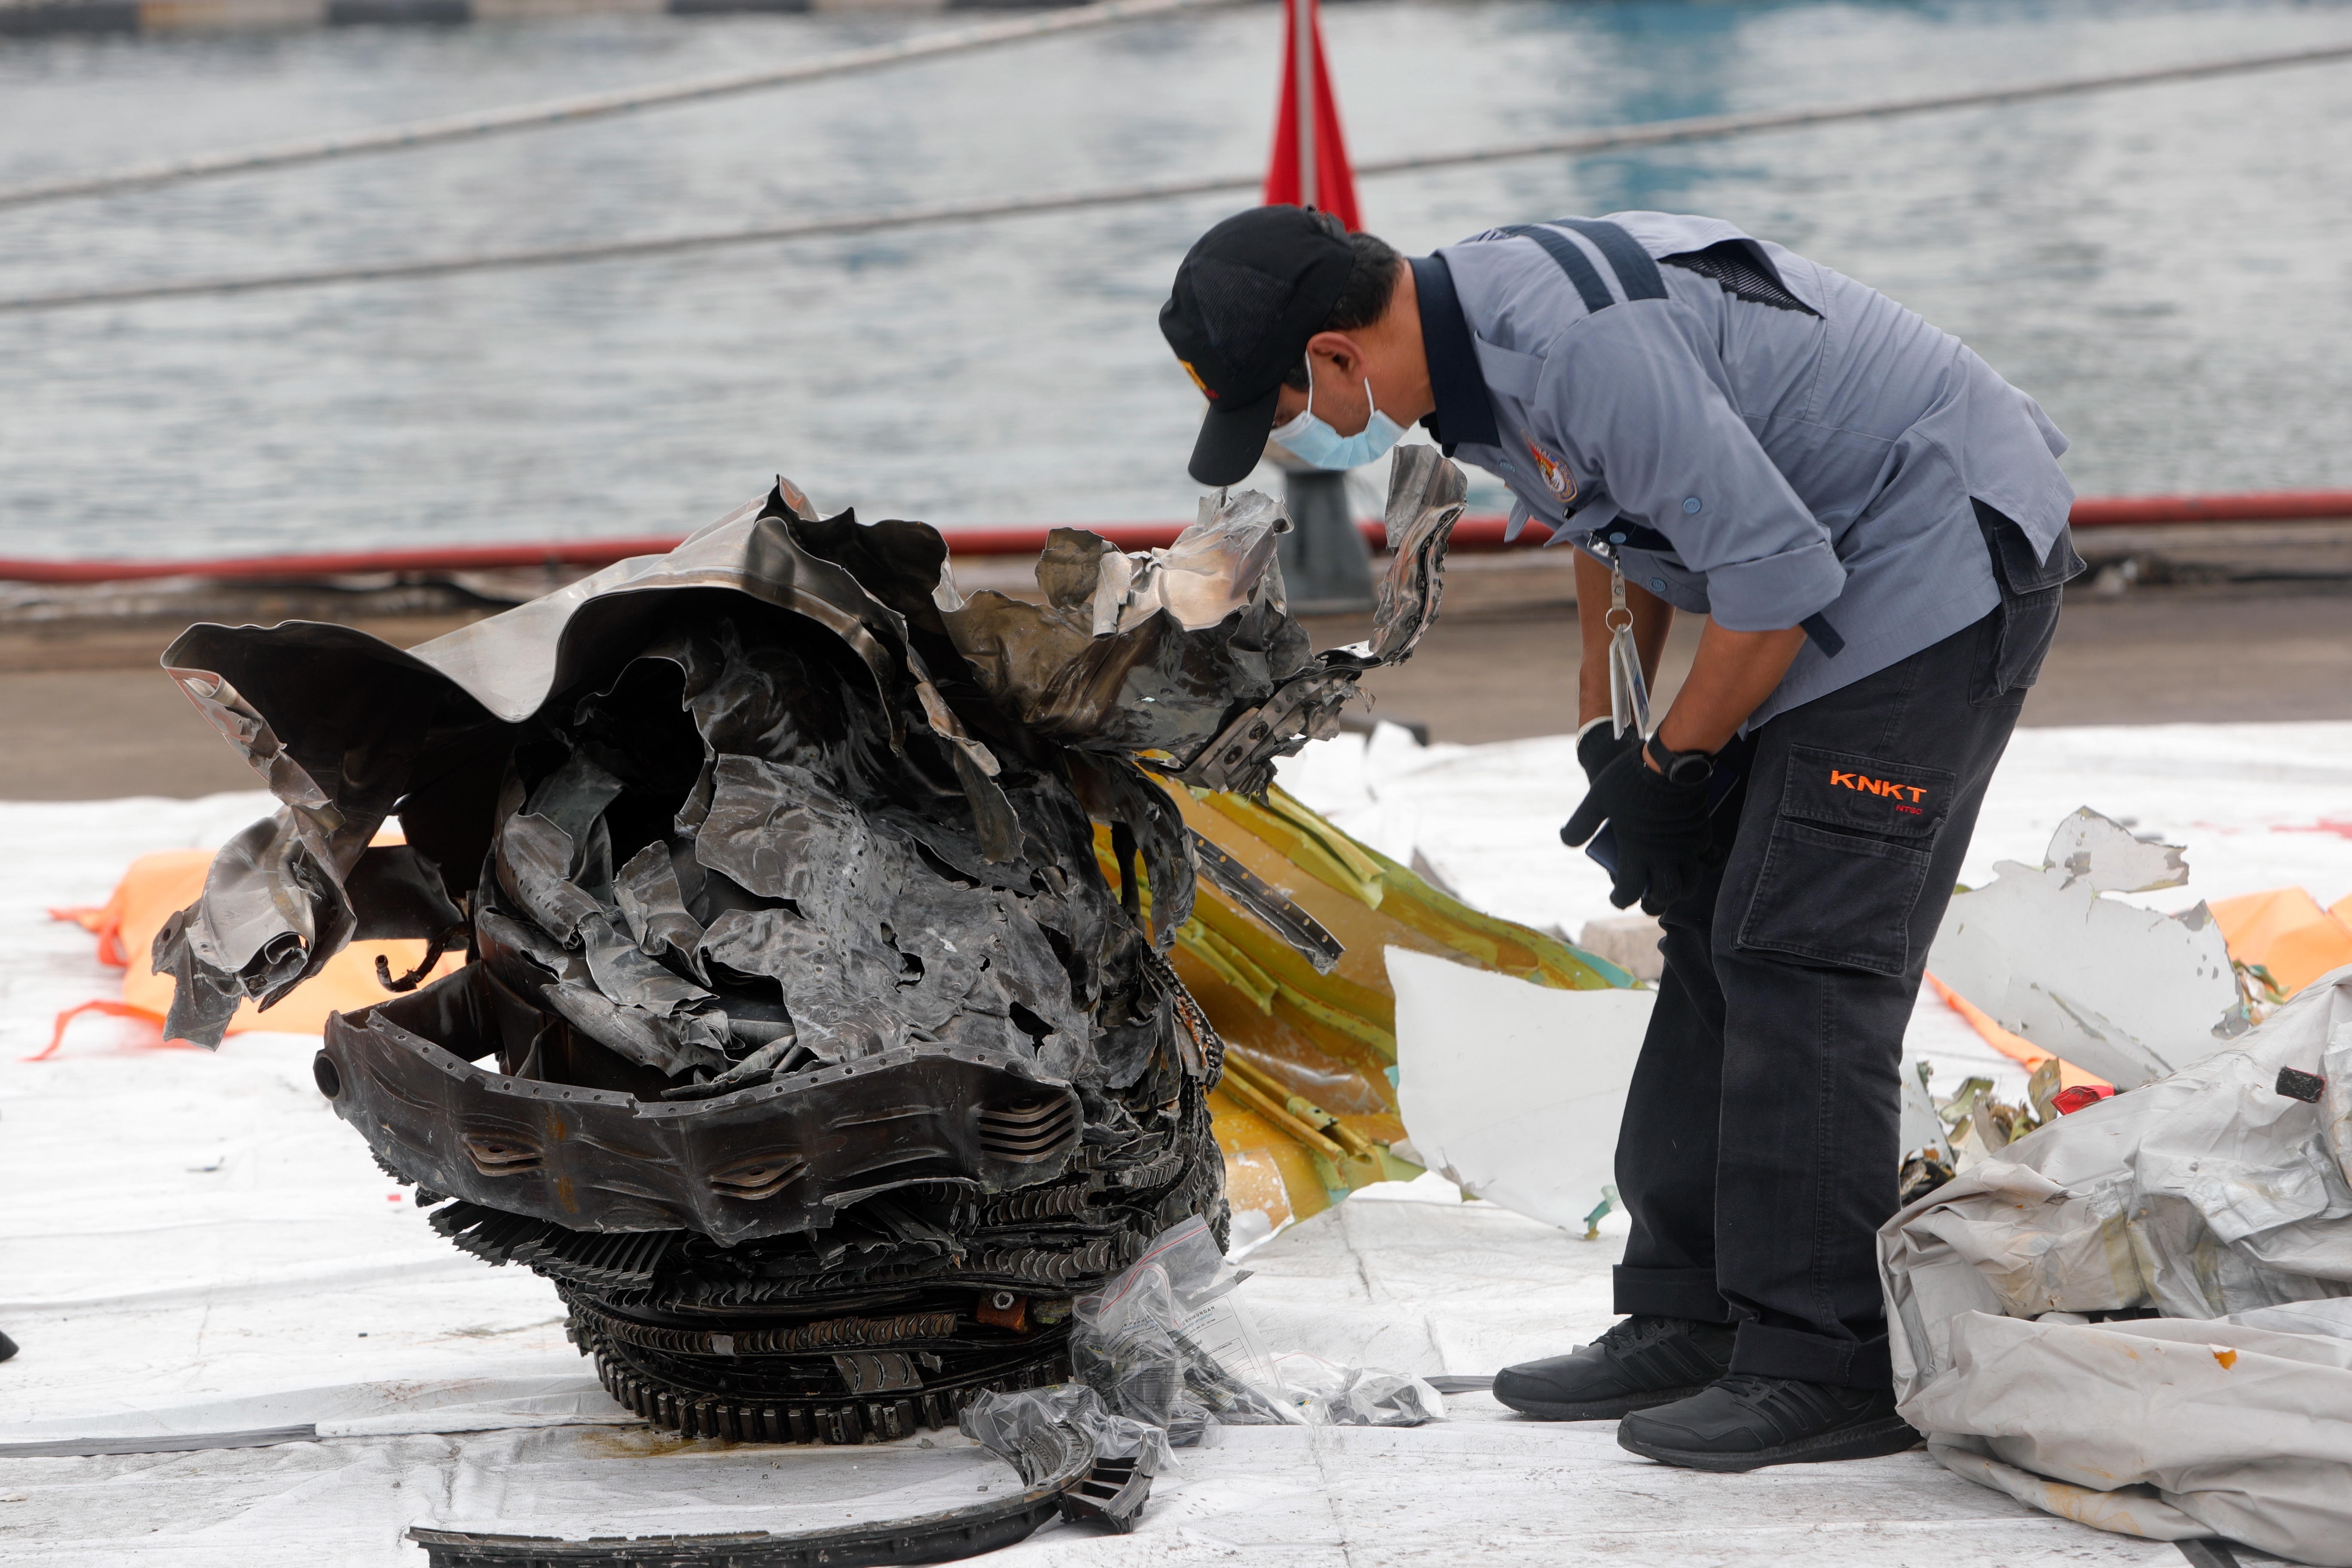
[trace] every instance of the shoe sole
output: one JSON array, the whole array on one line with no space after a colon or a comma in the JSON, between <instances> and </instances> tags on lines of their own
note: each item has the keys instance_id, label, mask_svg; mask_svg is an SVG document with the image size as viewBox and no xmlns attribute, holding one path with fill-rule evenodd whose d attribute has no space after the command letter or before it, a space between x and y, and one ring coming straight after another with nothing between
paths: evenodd
<instances>
[{"instance_id":1,"label":"shoe sole","mask_svg":"<svg viewBox=\"0 0 2352 1568\"><path fill-rule=\"evenodd\" d=\"M1922 1436L1899 1416L1891 1416L1859 1426L1844 1428L1750 1453L1727 1453L1705 1450L1683 1450L1641 1441L1620 1430L1618 1441L1625 1449L1668 1465L1719 1473L1738 1473L1778 1464L1834 1461L1881 1457L1900 1453L1924 1441Z\"/></svg>"},{"instance_id":2,"label":"shoe sole","mask_svg":"<svg viewBox=\"0 0 2352 1568\"><path fill-rule=\"evenodd\" d=\"M1514 1411L1539 1419L1558 1421L1614 1420L1637 1412L1688 1398L1702 1393L1707 1385L1703 1384L1627 1396L1604 1401L1568 1404L1514 1399L1496 1393L1494 1396Z\"/></svg>"}]
</instances>

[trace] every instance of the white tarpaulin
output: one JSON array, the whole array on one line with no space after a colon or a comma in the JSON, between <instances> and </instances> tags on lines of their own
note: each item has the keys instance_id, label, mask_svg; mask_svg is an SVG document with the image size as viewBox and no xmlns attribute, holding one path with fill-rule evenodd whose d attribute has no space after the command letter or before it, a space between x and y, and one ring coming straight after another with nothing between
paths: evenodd
<instances>
[{"instance_id":1,"label":"white tarpaulin","mask_svg":"<svg viewBox=\"0 0 2352 1568\"><path fill-rule=\"evenodd\" d=\"M100 903L136 854L218 842L270 805L256 796L0 807L0 1323L25 1349L0 1370L0 1439L316 1425L315 1440L192 1453L0 1459L0 1561L45 1568L416 1568L424 1555L400 1535L419 1521L551 1533L793 1528L913 1511L991 1478L960 1436L856 1449L782 1449L688 1440L611 1420L547 1281L516 1268L486 1268L445 1244L320 1100L308 1070L316 1038L238 1035L216 1055L139 1046L135 1025L86 1016L56 1058L33 1064L58 1009L117 993L86 931L46 918L48 906ZM1360 1568L1433 1562L1510 1568L1735 1568L1780 1561L1822 1568L2181 1565L2171 1545L2091 1531L1953 1475L1922 1453L1721 1477L1654 1466L1617 1447L1610 1423L1533 1424L1470 1394L1447 1399L1449 1421L1423 1428L1236 1428L1163 1478L1135 1536L1106 1538L1058 1524L990 1561L1012 1565L1226 1564ZM1348 1364L1467 1374L1565 1351L1606 1328L1617 1234L1588 1243L1428 1179L1365 1191L1254 1253L1244 1293L1267 1337ZM2040 855L2053 822L2084 800L2194 847L2200 891L2216 898L2301 880L2327 903L2352 890L2352 837L2333 828L2352 780L2352 724L2021 731L1993 784L1968 870ZM1570 737L1488 747L1388 748L1361 810L1390 813L1401 839L1484 909L1572 931L1611 911L1603 874L1554 837L1582 788ZM2024 1078L1932 999L1915 1019L1912 1045L1953 1069ZM1362 768L1369 748L1349 736L1291 761Z\"/></svg>"},{"instance_id":2,"label":"white tarpaulin","mask_svg":"<svg viewBox=\"0 0 2352 1568\"><path fill-rule=\"evenodd\" d=\"M807 1528L937 1509L1013 1476L954 1433L861 1448L784 1448L682 1438L621 1420L563 1333L551 1286L520 1268L489 1268L447 1247L325 1105L308 1073L316 1038L236 1035L216 1054L140 1047L132 1025L85 1017L57 1058L34 1063L56 1012L111 987L85 931L45 918L47 905L99 902L134 854L218 839L257 815L250 798L0 809L0 1324L25 1347L0 1369L0 1442L316 1426L311 1438L194 1452L0 1458L0 1560L15 1568L422 1568L404 1530L420 1523L560 1536ZM1769 1561L1849 1568L1930 1560L1939 1568L2181 1568L2172 1547L2094 1533L1951 1475L1923 1453L1720 1477L1664 1468L1618 1448L1611 1423L1528 1423L1473 1393L1446 1398L1448 1421L1424 1427L1235 1427L1160 1479L1134 1536L1108 1537L1058 1523L987 1562L1009 1568L1115 1568L1121 1564L1369 1568L1433 1562L1507 1568L1738 1568ZM1253 1253L1242 1293L1267 1339L1350 1365L1466 1374L1563 1352L1606 1329L1617 1234L1588 1243L1431 1179L1369 1189Z\"/></svg>"},{"instance_id":3,"label":"white tarpaulin","mask_svg":"<svg viewBox=\"0 0 2352 1568\"><path fill-rule=\"evenodd\" d=\"M2152 1084L2093 1106L2032 1133L1895 1216L1879 1238L1900 1407L1956 1469L2036 1505L2112 1530L2164 1539L2216 1533L2313 1563L2352 1565L2352 968L2315 983L2239 1042ZM2090 1316L2147 1309L2162 1316L2095 1322Z\"/></svg>"}]
</instances>

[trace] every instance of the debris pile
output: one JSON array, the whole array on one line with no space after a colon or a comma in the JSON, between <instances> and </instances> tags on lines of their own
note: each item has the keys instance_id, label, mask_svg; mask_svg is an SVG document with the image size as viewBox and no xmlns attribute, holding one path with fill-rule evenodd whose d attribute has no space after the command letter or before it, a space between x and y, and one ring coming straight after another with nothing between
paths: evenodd
<instances>
[{"instance_id":1,"label":"debris pile","mask_svg":"<svg viewBox=\"0 0 2352 1568\"><path fill-rule=\"evenodd\" d=\"M1931 963L2003 1026L2068 1053L2039 1063L2023 1106L1992 1100L1990 1080L1972 1078L1938 1107L1952 1173L1938 1182L1906 1168L1907 1203L1879 1234L1900 1409L1949 1468L2038 1507L2113 1531L2168 1541L2222 1536L2314 1564L2352 1564L2352 1447L2341 1413L2352 1404L2352 965L2312 978L2288 1001L2226 951L2202 904L2179 918L2148 913L2103 893L2180 885L2188 875L2178 847L2147 844L2087 809L2068 819L2041 871L2006 863L1994 888L1958 897ZM2113 1086L2081 1072L2112 1071Z\"/></svg>"},{"instance_id":2,"label":"debris pile","mask_svg":"<svg viewBox=\"0 0 2352 1568\"><path fill-rule=\"evenodd\" d=\"M2308 989L2240 1042L2153 1083L2106 1099L2013 1143L1898 1214L1880 1234L1901 1410L1952 1468L2042 1507L2110 1529L2169 1540L2219 1534L2312 1563L2352 1563L2352 1443L2341 1415L2352 1396L2352 969Z\"/></svg>"},{"instance_id":3,"label":"debris pile","mask_svg":"<svg viewBox=\"0 0 2352 1568\"><path fill-rule=\"evenodd\" d=\"M1932 1092L1933 1064L1916 1063L1918 1097L1910 1100L1910 1108L1925 1102L1933 1106L1936 1138L1907 1153L1900 1169L1897 1201L1907 1204L1951 1180L1953 1176L2055 1120L2114 1093L2113 1087L2101 1082L2066 1083L2067 1079L2085 1076L2055 1057L2046 1057L2033 1068L2021 1101L2014 1105L1993 1098L1994 1080L1980 1076L1966 1078L1950 1096L1936 1097Z\"/></svg>"},{"instance_id":4,"label":"debris pile","mask_svg":"<svg viewBox=\"0 0 2352 1568\"><path fill-rule=\"evenodd\" d=\"M268 1008L355 940L424 940L424 963L382 982L399 996L329 1018L317 1083L459 1247L554 1279L576 1341L621 1402L687 1435L852 1443L949 1424L975 1394L1065 1379L1073 1301L1131 1264L1159 1232L1194 1215L1224 1239L1222 1166L1208 1116L1224 1047L1167 957L1193 914L1196 861L1183 812L1148 768L1189 785L1264 791L1275 759L1331 727L1363 671L1405 654L1436 610L1436 571L1464 486L1434 451L1396 466L1390 521L1400 548L1371 642L1316 655L1286 608L1272 542L1284 519L1264 496L1237 495L1166 550L1131 557L1062 529L1038 569L1045 604L955 592L940 534L921 524L819 518L789 483L660 557L638 558L407 653L345 626L194 627L165 656L174 678L285 803L216 857L200 902L164 923L153 952L174 983L169 1033L213 1044L247 997ZM1328 932L1254 878L1220 876L1225 895L1318 974L1339 956ZM445 952L469 961L424 984ZM396 816L406 843L371 842Z\"/></svg>"}]
</instances>

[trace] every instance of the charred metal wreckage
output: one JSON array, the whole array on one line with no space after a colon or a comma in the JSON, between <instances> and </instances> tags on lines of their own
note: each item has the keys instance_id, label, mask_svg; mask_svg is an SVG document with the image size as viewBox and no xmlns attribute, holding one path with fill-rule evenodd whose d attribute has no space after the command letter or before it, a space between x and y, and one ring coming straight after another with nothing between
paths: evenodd
<instances>
[{"instance_id":1,"label":"charred metal wreckage","mask_svg":"<svg viewBox=\"0 0 2352 1568\"><path fill-rule=\"evenodd\" d=\"M661 557L638 558L407 652L343 626L194 626L165 655L168 670L284 804L219 854L202 898L159 933L153 959L177 980L169 1033L215 1044L241 999L274 1003L353 939L424 938L430 956L381 1004L330 1020L317 1084L457 1247L548 1276L569 1308L571 1333L618 1400L687 1436L855 1443L950 1425L974 1394L1064 1380L1071 1300L1126 1267L1158 1231L1197 1213L1223 1233L1223 1167L1205 1109L1223 1048L1164 956L1192 900L1195 849L1157 773L1185 786L1263 793L1276 758L1331 730L1364 671L1405 655L1436 611L1438 567L1465 489L1454 468L1422 447L1399 455L1388 517L1396 555L1370 643L1317 654L1285 606L1275 548L1280 509L1254 492L1212 506L1171 549L1128 556L1089 532L1057 530L1037 572L1045 604L954 589L942 536L921 523L820 518L788 481ZM1218 884L1325 967L1338 953L1327 932L1256 878L1213 864ZM1123 872L1115 889L1097 868L1097 823Z\"/></svg>"},{"instance_id":2,"label":"charred metal wreckage","mask_svg":"<svg viewBox=\"0 0 2352 1568\"><path fill-rule=\"evenodd\" d=\"M415 1527L406 1535L426 1552L428 1568L829 1568L935 1563L974 1556L1020 1542L1055 1513L1121 1533L1132 1530L1150 1481L1134 1459L1106 1459L1087 1428L1098 1421L992 1423L979 1429L987 1447L1013 1467L1020 1482L980 1501L919 1515L790 1533L762 1531L593 1539L579 1541Z\"/></svg>"}]
</instances>

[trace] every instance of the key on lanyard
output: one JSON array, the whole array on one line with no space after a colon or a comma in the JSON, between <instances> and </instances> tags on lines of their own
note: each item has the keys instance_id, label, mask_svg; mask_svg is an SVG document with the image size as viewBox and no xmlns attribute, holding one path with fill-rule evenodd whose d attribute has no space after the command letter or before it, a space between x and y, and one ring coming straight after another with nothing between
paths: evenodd
<instances>
[{"instance_id":1,"label":"key on lanyard","mask_svg":"<svg viewBox=\"0 0 2352 1568\"><path fill-rule=\"evenodd\" d=\"M1622 738L1629 731L1646 740L1651 725L1649 699L1639 654L1633 634L1633 617L1627 605L1622 565L1612 562L1612 605L1603 620L1611 632L1609 664L1613 738Z\"/></svg>"}]
</instances>

